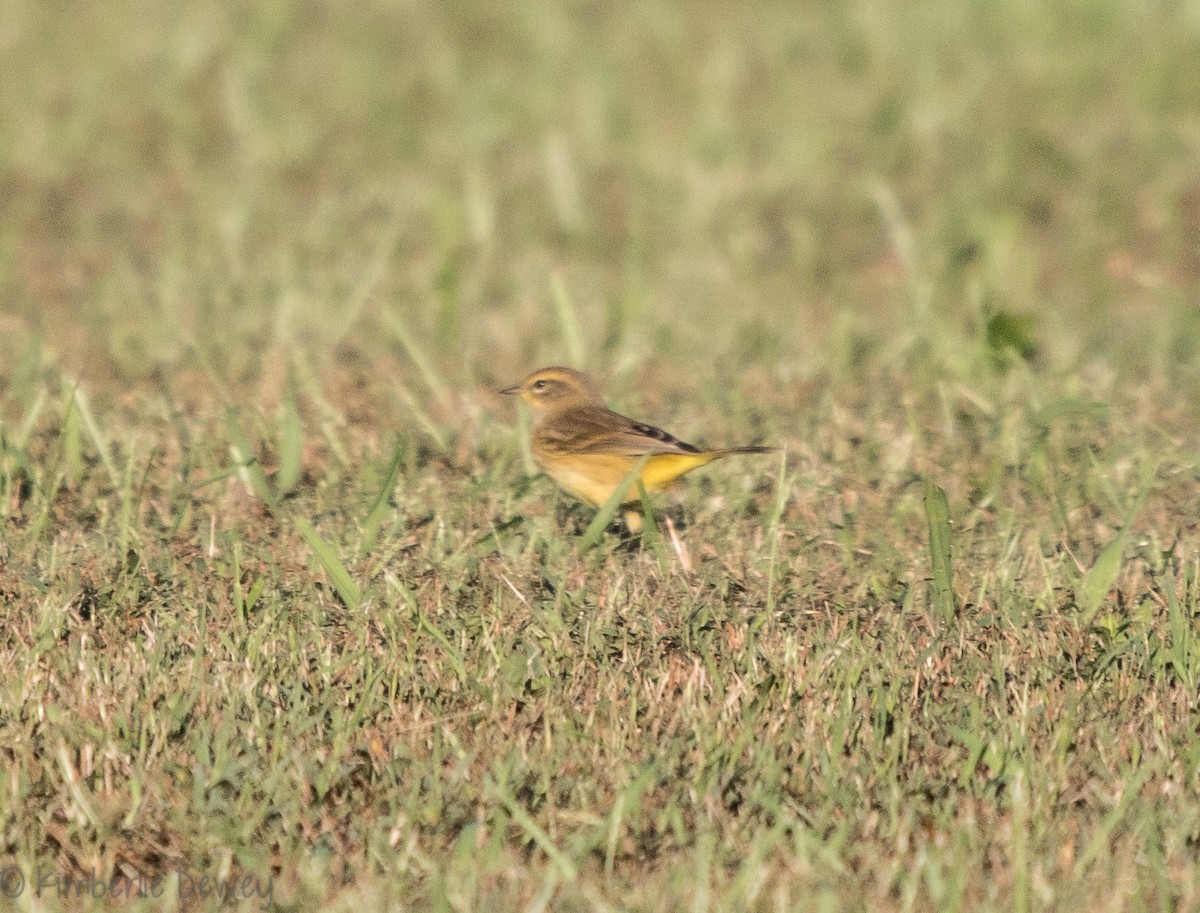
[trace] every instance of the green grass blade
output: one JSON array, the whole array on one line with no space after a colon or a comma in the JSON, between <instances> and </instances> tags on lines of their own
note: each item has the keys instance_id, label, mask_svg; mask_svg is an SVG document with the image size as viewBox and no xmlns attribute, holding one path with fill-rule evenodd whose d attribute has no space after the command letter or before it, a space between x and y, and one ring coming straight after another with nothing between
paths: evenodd
<instances>
[{"instance_id":1,"label":"green grass blade","mask_svg":"<svg viewBox=\"0 0 1200 913\"><path fill-rule=\"evenodd\" d=\"M555 273L550 280L552 296L563 339L564 346L571 364L575 366L582 366L584 362L584 346L576 309L561 273Z\"/></svg>"},{"instance_id":2,"label":"green grass blade","mask_svg":"<svg viewBox=\"0 0 1200 913\"><path fill-rule=\"evenodd\" d=\"M87 397L77 384L72 383L74 403L79 416L108 474L113 488L119 488L121 483L121 474L112 458L102 435L88 404Z\"/></svg>"},{"instance_id":3,"label":"green grass blade","mask_svg":"<svg viewBox=\"0 0 1200 913\"><path fill-rule=\"evenodd\" d=\"M397 388L399 393L412 412L421 426L436 445L440 451L445 452L449 449L445 436L417 399L404 385L398 383Z\"/></svg>"},{"instance_id":4,"label":"green grass blade","mask_svg":"<svg viewBox=\"0 0 1200 913\"><path fill-rule=\"evenodd\" d=\"M1083 620L1086 625L1093 620L1113 587L1120 573L1123 554L1127 540L1127 525L1102 551L1091 568L1085 573L1081 579L1077 596L1078 605L1083 612Z\"/></svg>"},{"instance_id":5,"label":"green grass blade","mask_svg":"<svg viewBox=\"0 0 1200 913\"><path fill-rule=\"evenodd\" d=\"M789 481L786 475L786 452L781 450L779 470L777 476L772 511L768 526L768 537L771 542L768 569L767 598L767 607L769 614L775 610L775 589L779 547L779 529L783 513L786 507L790 491Z\"/></svg>"},{"instance_id":6,"label":"green grass blade","mask_svg":"<svg viewBox=\"0 0 1200 913\"><path fill-rule=\"evenodd\" d=\"M18 449L25 450L32 434L45 403L48 395L45 389L41 389L30 407L27 411L13 442Z\"/></svg>"},{"instance_id":7,"label":"green grass blade","mask_svg":"<svg viewBox=\"0 0 1200 913\"><path fill-rule=\"evenodd\" d=\"M1081 621L1086 625L1092 622L1112 590L1120 574L1123 563L1123 555L1128 543L1133 524L1152 488L1153 471L1148 463L1143 468L1145 475L1142 480L1141 491L1128 508L1124 522L1116 537L1103 549L1093 565L1081 578L1076 593L1076 603L1083 613Z\"/></svg>"},{"instance_id":8,"label":"green grass blade","mask_svg":"<svg viewBox=\"0 0 1200 913\"><path fill-rule=\"evenodd\" d=\"M273 510L277 504L277 498L265 475L264 471L239 423L235 412L231 410L227 417L227 433L229 438L231 455L237 467L238 474L248 491L258 497Z\"/></svg>"},{"instance_id":9,"label":"green grass blade","mask_svg":"<svg viewBox=\"0 0 1200 913\"><path fill-rule=\"evenodd\" d=\"M135 508L134 476L135 450L133 443L131 442L125 471L121 486L121 504L118 525L119 551L122 561L130 547L132 539L132 531Z\"/></svg>"},{"instance_id":10,"label":"green grass blade","mask_svg":"<svg viewBox=\"0 0 1200 913\"><path fill-rule=\"evenodd\" d=\"M1075 863L1074 872L1077 879L1081 878L1096 861L1105 855L1113 835L1137 799L1143 786L1155 771L1152 764L1147 763L1130 772L1124 780L1124 789L1120 798L1105 818L1096 828L1087 844Z\"/></svg>"},{"instance_id":11,"label":"green grass blade","mask_svg":"<svg viewBox=\"0 0 1200 913\"><path fill-rule=\"evenodd\" d=\"M931 590L931 600L935 614L945 626L953 624L956 617L956 603L953 588L952 565L952 538L948 503L945 491L930 479L926 479L924 504L929 534L929 545L932 577Z\"/></svg>"},{"instance_id":12,"label":"green grass blade","mask_svg":"<svg viewBox=\"0 0 1200 913\"><path fill-rule=\"evenodd\" d=\"M644 521L642 531L642 541L644 546L648 547L655 553L662 573L666 574L669 569L668 559L657 524L657 520L647 492L640 478L636 481L644 516Z\"/></svg>"},{"instance_id":13,"label":"green grass blade","mask_svg":"<svg viewBox=\"0 0 1200 913\"><path fill-rule=\"evenodd\" d=\"M374 547L393 492L401 471L404 451L401 443L397 442L393 458L387 472L385 479L375 497L363 527L363 539L362 552L367 553Z\"/></svg>"},{"instance_id":14,"label":"green grass blade","mask_svg":"<svg viewBox=\"0 0 1200 913\"><path fill-rule=\"evenodd\" d=\"M931 284L925 276L922 268L914 229L894 189L880 182L872 190L871 194L882 218L888 238L909 282L918 332L927 332L927 318L932 292Z\"/></svg>"},{"instance_id":15,"label":"green grass blade","mask_svg":"<svg viewBox=\"0 0 1200 913\"><path fill-rule=\"evenodd\" d=\"M453 666L463 687L467 687L470 677L466 665L463 660L460 651L456 649L441 629L420 608L419 604L414 600L410 603L417 613L420 627L432 636L436 642L440 645Z\"/></svg>"},{"instance_id":16,"label":"green grass blade","mask_svg":"<svg viewBox=\"0 0 1200 913\"><path fill-rule=\"evenodd\" d=\"M538 824L524 807L501 787L490 782L485 785L485 792L505 808L517 824L542 850L559 871L562 877L570 882L577 877L577 867L556 845L548 833Z\"/></svg>"},{"instance_id":17,"label":"green grass blade","mask_svg":"<svg viewBox=\"0 0 1200 913\"><path fill-rule=\"evenodd\" d=\"M350 333L357 323L366 304L371 298L386 275L389 261L395 250L403 220L398 217L392 220L362 272L361 279L337 314L338 325L331 334L329 344L331 348L341 343Z\"/></svg>"},{"instance_id":18,"label":"green grass blade","mask_svg":"<svg viewBox=\"0 0 1200 913\"><path fill-rule=\"evenodd\" d=\"M239 621L244 624L246 620L245 613L245 602L242 581L241 550L241 542L234 542L231 549L233 600L235 613Z\"/></svg>"},{"instance_id":19,"label":"green grass blade","mask_svg":"<svg viewBox=\"0 0 1200 913\"><path fill-rule=\"evenodd\" d=\"M580 543L582 550L588 550L596 545L618 511L627 491L640 476L641 472L649 458L649 453L641 457L599 510L585 531Z\"/></svg>"},{"instance_id":20,"label":"green grass blade","mask_svg":"<svg viewBox=\"0 0 1200 913\"><path fill-rule=\"evenodd\" d=\"M426 384L439 402L445 404L449 399L447 387L425 351L419 346L406 322L393 309L384 309L384 318L394 336L411 360Z\"/></svg>"},{"instance_id":21,"label":"green grass blade","mask_svg":"<svg viewBox=\"0 0 1200 913\"><path fill-rule=\"evenodd\" d=\"M323 568L340 599L347 608L354 609L358 608L361 602L361 594L353 579L331 546L319 534L315 528L307 519L298 517L294 520L296 527Z\"/></svg>"},{"instance_id":22,"label":"green grass blade","mask_svg":"<svg viewBox=\"0 0 1200 913\"><path fill-rule=\"evenodd\" d=\"M543 146L543 160L546 171L550 201L560 228L568 234L579 234L586 229L586 221L578 169L571 145L563 132L556 131L545 139Z\"/></svg>"},{"instance_id":23,"label":"green grass blade","mask_svg":"<svg viewBox=\"0 0 1200 913\"><path fill-rule=\"evenodd\" d=\"M67 484L72 486L81 478L83 471L83 448L77 404L73 386L65 377L62 382L62 392L64 403L64 413L60 435L61 459L64 467Z\"/></svg>"},{"instance_id":24,"label":"green grass blade","mask_svg":"<svg viewBox=\"0 0 1200 913\"><path fill-rule=\"evenodd\" d=\"M618 795L610 815L607 838L605 843L604 870L606 878L612 879L617 845L622 829L623 820L636 820L641 811L643 795L660 773L658 761L652 760L646 763L645 767L635 780Z\"/></svg>"},{"instance_id":25,"label":"green grass blade","mask_svg":"<svg viewBox=\"0 0 1200 913\"><path fill-rule=\"evenodd\" d=\"M1191 692L1195 686L1194 663L1195 654L1192 645L1191 619L1177 593L1174 579L1168 575L1163 575L1159 582L1159 588L1166 596L1168 607L1169 626L1172 640L1167 660L1174 668L1175 674Z\"/></svg>"},{"instance_id":26,"label":"green grass blade","mask_svg":"<svg viewBox=\"0 0 1200 913\"><path fill-rule=\"evenodd\" d=\"M303 431L300 418L294 381L289 377L281 420L279 454L279 468L275 481L275 490L278 495L283 495L295 488L301 474L303 449Z\"/></svg>"}]
</instances>

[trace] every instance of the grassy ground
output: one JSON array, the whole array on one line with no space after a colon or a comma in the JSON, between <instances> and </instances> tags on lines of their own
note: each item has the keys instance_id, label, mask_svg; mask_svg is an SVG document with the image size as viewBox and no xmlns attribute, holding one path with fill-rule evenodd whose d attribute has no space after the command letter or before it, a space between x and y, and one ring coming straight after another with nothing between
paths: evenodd
<instances>
[{"instance_id":1,"label":"grassy ground","mask_svg":"<svg viewBox=\"0 0 1200 913\"><path fill-rule=\"evenodd\" d=\"M594 4L51 4L13 0L0 39L0 748L0 885L16 908L218 909L198 879L253 892L225 910L1200 910L1200 458L1200 20L1194 4L1098 2L600 5ZM553 361L594 370L619 407L704 443L778 442L785 454L716 464L662 500L679 539L581 547L589 515L532 473L522 417L493 390ZM929 546L931 531L951 542L953 591ZM165 896L113 900L142 877ZM107 880L82 899L65 878Z\"/></svg>"}]
</instances>

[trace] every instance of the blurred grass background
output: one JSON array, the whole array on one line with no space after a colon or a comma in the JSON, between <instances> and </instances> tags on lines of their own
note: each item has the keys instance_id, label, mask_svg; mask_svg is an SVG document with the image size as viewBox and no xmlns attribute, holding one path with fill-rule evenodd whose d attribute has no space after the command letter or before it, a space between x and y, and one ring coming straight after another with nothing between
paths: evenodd
<instances>
[{"instance_id":1,"label":"blurred grass background","mask_svg":"<svg viewBox=\"0 0 1200 913\"><path fill-rule=\"evenodd\" d=\"M247 335L268 346L306 340L335 359L332 341L370 350L383 308L401 313L452 374L504 373L562 354L553 324L548 277L559 272L579 305L589 356L604 367L677 357L733 368L768 359L803 377L853 354L825 343L849 335L867 344L914 332L914 312L969 334L984 307L1044 317L1046 347L1064 359L1104 343L1133 363L1156 353L1144 330L1147 309L1185 310L1197 280L1196 69L1186 65L1198 29L1191 6L1079 3L1053 9L962 4L725 7L697 4L627 13L602 5L358 5L198 6L12 4L3 55L4 277L14 348L38 330L85 368L132 381L187 360L191 344L235 360L221 369L238 377L255 371Z\"/></svg>"},{"instance_id":2,"label":"blurred grass background","mask_svg":"<svg viewBox=\"0 0 1200 913\"><path fill-rule=\"evenodd\" d=\"M586 3L8 3L0 32L0 585L5 611L0 854L26 871L270 873L278 908L583 909L1197 909L1200 827L1196 628L1200 301L1200 9L1193 3ZM531 477L519 422L491 391L558 360L597 371L618 406L708 443L779 442L788 460L719 468L683 487L684 554L577 548L583 513ZM945 488L953 521L955 624L930 609L922 475Z\"/></svg>"}]
</instances>

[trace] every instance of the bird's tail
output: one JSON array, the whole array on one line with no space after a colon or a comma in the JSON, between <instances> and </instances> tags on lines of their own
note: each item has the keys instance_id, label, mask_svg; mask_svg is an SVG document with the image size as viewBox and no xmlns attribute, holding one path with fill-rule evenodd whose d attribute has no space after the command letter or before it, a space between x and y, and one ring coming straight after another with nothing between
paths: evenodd
<instances>
[{"instance_id":1,"label":"bird's tail","mask_svg":"<svg viewBox=\"0 0 1200 913\"><path fill-rule=\"evenodd\" d=\"M759 454L777 452L779 448L766 446L745 446L741 447L726 448L709 451L713 459L721 458L726 456L740 454Z\"/></svg>"}]
</instances>

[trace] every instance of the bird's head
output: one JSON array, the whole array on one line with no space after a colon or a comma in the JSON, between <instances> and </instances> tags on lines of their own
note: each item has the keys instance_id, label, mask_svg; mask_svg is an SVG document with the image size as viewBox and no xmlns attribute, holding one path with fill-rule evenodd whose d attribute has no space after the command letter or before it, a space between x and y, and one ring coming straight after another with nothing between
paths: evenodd
<instances>
[{"instance_id":1,"label":"bird's head","mask_svg":"<svg viewBox=\"0 0 1200 913\"><path fill-rule=\"evenodd\" d=\"M519 384L499 391L503 394L519 396L536 410L571 402L602 402L598 390L587 376L573 369L565 367L548 367L536 371Z\"/></svg>"}]
</instances>

